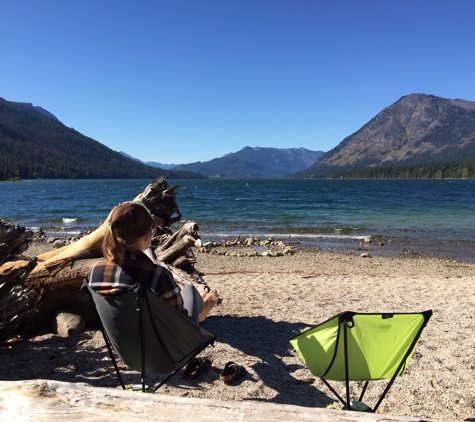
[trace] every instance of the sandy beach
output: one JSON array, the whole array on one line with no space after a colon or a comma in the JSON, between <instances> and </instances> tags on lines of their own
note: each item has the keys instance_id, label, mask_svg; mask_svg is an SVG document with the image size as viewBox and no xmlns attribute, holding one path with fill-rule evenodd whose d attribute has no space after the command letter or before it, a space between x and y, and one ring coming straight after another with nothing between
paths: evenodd
<instances>
[{"instance_id":1,"label":"sandy beach","mask_svg":"<svg viewBox=\"0 0 475 422\"><path fill-rule=\"evenodd\" d=\"M406 372L397 379L379 409L379 413L443 420L475 420L475 389L473 382L475 371L475 335L473 331L475 299L475 264L435 258L406 257L390 258L331 253L303 249L292 255L273 257L226 256L196 253L196 268L203 273L207 284L218 289L223 301L202 325L217 335L217 343L201 354L214 357L211 368L194 381L183 380L180 373L158 392L188 397L267 402L319 407L340 406L322 382L313 376L290 346L288 339L342 311L381 312L413 312L432 309L434 314L423 334ZM4 380L45 379L86 383L90 385L120 388L99 332L89 330L84 333L64 339L50 333L0 349L1 357L0 378ZM225 385L218 377L229 360L245 367L249 373L234 385ZM366 394L365 402L371 405L385 386L385 381L374 383ZM33 257L51 245L36 243L27 252ZM125 369L127 384L139 383L139 375ZM151 385L160 378L150 377L148 381Z\"/></svg>"}]
</instances>

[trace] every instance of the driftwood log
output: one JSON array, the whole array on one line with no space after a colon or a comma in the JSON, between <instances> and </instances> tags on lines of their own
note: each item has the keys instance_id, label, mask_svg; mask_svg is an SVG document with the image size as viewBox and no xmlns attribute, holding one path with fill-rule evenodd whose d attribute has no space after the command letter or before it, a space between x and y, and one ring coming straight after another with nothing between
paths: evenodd
<instances>
[{"instance_id":1,"label":"driftwood log","mask_svg":"<svg viewBox=\"0 0 475 422\"><path fill-rule=\"evenodd\" d=\"M8 261L15 259L15 256L20 254L27 250L33 236L33 232L28 230L24 227L21 227L17 225L5 224L1 218L0 220L0 265L1 265Z\"/></svg>"},{"instance_id":2,"label":"driftwood log","mask_svg":"<svg viewBox=\"0 0 475 422\"><path fill-rule=\"evenodd\" d=\"M36 259L18 261L17 256L27 250L33 237L33 233L25 228L16 225L6 224L0 218L0 341L8 337L11 333L15 333L26 321L30 320L35 313L34 307L39 295L38 291L28 289L23 287L23 283L36 264Z\"/></svg>"},{"instance_id":3,"label":"driftwood log","mask_svg":"<svg viewBox=\"0 0 475 422\"><path fill-rule=\"evenodd\" d=\"M70 383L46 380L28 380L24 381L0 381L0 413L3 420L10 422L48 422L70 420L81 422L118 420L124 422L193 421L197 422L220 421L240 421L247 420L255 422L277 421L286 422L292 421L309 422L317 421L326 422L420 422L422 418L417 418L364 412L342 411L317 407L303 407L294 405L250 400L230 401L175 396L167 394L144 394L100 387L92 387L82 383Z\"/></svg>"},{"instance_id":4,"label":"driftwood log","mask_svg":"<svg viewBox=\"0 0 475 422\"><path fill-rule=\"evenodd\" d=\"M31 335L46 329L51 330L55 313L61 310L67 310L80 313L84 317L87 326L94 327L97 323L87 292L80 292L80 288L92 265L102 256L101 247L104 234L108 227L109 214L106 220L95 230L74 243L40 255L33 260L26 260L20 254L26 250L34 234L16 226L4 226L0 232L0 265L0 343L16 335ZM132 200L141 200L151 212L164 220L164 227L155 228L149 256L156 262L166 266L171 272L179 285L203 283L200 275L193 267L194 260L191 248L201 246L197 223L187 222L174 233L169 226L182 218L176 203L175 192L179 185L170 188L163 176L148 185L145 190Z\"/></svg>"}]
</instances>

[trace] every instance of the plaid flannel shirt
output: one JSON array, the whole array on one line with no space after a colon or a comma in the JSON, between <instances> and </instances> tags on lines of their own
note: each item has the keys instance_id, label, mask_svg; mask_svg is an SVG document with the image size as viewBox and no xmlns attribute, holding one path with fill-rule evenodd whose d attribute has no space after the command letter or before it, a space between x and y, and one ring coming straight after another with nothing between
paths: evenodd
<instances>
[{"instance_id":1,"label":"plaid flannel shirt","mask_svg":"<svg viewBox=\"0 0 475 422\"><path fill-rule=\"evenodd\" d=\"M143 253L130 253L126 252L126 258L118 265L113 263L103 258L94 265L89 274L88 279L89 286L98 293L106 295L120 293L127 290L138 282L143 282L151 291L159 296L172 306L187 316L187 311L183 307L183 301L179 288L168 269L155 264Z\"/></svg>"}]
</instances>

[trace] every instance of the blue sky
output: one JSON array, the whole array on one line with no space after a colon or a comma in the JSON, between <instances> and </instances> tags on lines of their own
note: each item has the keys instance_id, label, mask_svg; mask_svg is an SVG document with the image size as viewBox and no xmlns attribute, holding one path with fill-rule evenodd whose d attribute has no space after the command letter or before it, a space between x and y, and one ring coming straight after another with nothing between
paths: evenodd
<instances>
[{"instance_id":1,"label":"blue sky","mask_svg":"<svg viewBox=\"0 0 475 422\"><path fill-rule=\"evenodd\" d=\"M165 163L185 163L210 160L249 146L285 148L301 147L327 152L405 94L418 93L475 101L475 0L384 1L328 0L205 0L201 1L117 0L0 0L0 97L10 101L30 102L49 111L65 124L111 148L143 160Z\"/></svg>"}]
</instances>

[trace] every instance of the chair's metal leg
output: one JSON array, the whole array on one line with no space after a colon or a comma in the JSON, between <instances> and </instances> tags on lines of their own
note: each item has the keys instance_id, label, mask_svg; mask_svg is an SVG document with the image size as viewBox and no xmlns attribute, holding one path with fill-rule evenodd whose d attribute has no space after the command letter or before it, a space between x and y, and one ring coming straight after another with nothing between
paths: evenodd
<instances>
[{"instance_id":1,"label":"chair's metal leg","mask_svg":"<svg viewBox=\"0 0 475 422\"><path fill-rule=\"evenodd\" d=\"M346 407L349 411L350 409L350 395L349 374L349 369L348 354L347 333L347 325L346 321L343 322L344 330L344 347L345 373L346 395Z\"/></svg>"},{"instance_id":2,"label":"chair's metal leg","mask_svg":"<svg viewBox=\"0 0 475 422\"><path fill-rule=\"evenodd\" d=\"M180 367L170 374L163 380L154 388L154 391L156 391L162 386L172 377L179 371L184 367Z\"/></svg>"},{"instance_id":3,"label":"chair's metal leg","mask_svg":"<svg viewBox=\"0 0 475 422\"><path fill-rule=\"evenodd\" d=\"M364 385L360 396L358 400L358 401L362 402L363 398L369 383L369 381L366 381Z\"/></svg>"},{"instance_id":4,"label":"chair's metal leg","mask_svg":"<svg viewBox=\"0 0 475 422\"><path fill-rule=\"evenodd\" d=\"M141 342L141 357L142 361L141 376L142 392L145 392L145 343L143 329L143 315L144 311L143 308L144 304L141 300L140 303L140 309L137 311L140 312L139 321L140 336Z\"/></svg>"},{"instance_id":5,"label":"chair's metal leg","mask_svg":"<svg viewBox=\"0 0 475 422\"><path fill-rule=\"evenodd\" d=\"M420 336L426 324L422 324L417 334L414 338L410 346L407 350L404 356L394 374L379 399L373 410L376 411L392 385L394 382L397 376L405 364L407 359L411 352L415 347Z\"/></svg>"},{"instance_id":6,"label":"chair's metal leg","mask_svg":"<svg viewBox=\"0 0 475 422\"><path fill-rule=\"evenodd\" d=\"M101 331L105 342L114 367L118 378L121 385L124 391L126 387L123 380L116 361L115 357L114 357L112 348L110 344L110 341L106 333L104 328L102 326L102 322L101 325Z\"/></svg>"},{"instance_id":7,"label":"chair's metal leg","mask_svg":"<svg viewBox=\"0 0 475 422\"><path fill-rule=\"evenodd\" d=\"M338 399L343 405L344 406L346 406L346 404L345 402L332 386L326 380L322 378L320 378L321 380L330 390Z\"/></svg>"},{"instance_id":8,"label":"chair's metal leg","mask_svg":"<svg viewBox=\"0 0 475 422\"><path fill-rule=\"evenodd\" d=\"M91 292L88 292L92 307L100 324L101 330L103 337L114 367L118 378L123 390L127 389L126 388L121 375L112 350L111 344L104 327L94 302ZM87 286L86 281L83 283L83 287Z\"/></svg>"}]
</instances>

